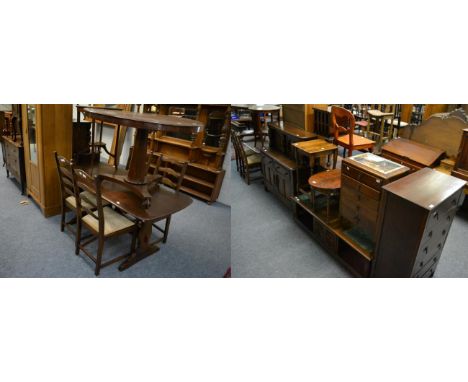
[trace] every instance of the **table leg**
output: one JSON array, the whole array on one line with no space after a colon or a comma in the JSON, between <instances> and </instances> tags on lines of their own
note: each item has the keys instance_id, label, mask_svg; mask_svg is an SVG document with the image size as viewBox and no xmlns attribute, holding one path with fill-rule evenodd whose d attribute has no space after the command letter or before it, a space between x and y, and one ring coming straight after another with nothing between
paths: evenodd
<instances>
[{"instance_id":1,"label":"table leg","mask_svg":"<svg viewBox=\"0 0 468 382\"><path fill-rule=\"evenodd\" d=\"M336 169L338 154L338 149L336 148L333 153L333 169Z\"/></svg>"},{"instance_id":2,"label":"table leg","mask_svg":"<svg viewBox=\"0 0 468 382\"><path fill-rule=\"evenodd\" d=\"M382 145L383 141L384 130L385 122L385 118L382 117L381 119L380 128L379 145L379 150Z\"/></svg>"},{"instance_id":3,"label":"table leg","mask_svg":"<svg viewBox=\"0 0 468 382\"><path fill-rule=\"evenodd\" d=\"M120 272L127 269L131 266L145 258L157 252L160 248L155 244L151 244L152 224L151 222L144 222L140 228L138 234L138 246L136 252L131 254L131 256L123 262L122 262L118 268Z\"/></svg>"}]
</instances>

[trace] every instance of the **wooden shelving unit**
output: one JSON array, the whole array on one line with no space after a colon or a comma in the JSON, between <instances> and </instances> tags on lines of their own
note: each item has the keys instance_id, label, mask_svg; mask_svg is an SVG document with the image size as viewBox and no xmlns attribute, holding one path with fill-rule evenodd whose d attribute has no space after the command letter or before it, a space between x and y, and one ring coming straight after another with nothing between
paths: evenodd
<instances>
[{"instance_id":1,"label":"wooden shelving unit","mask_svg":"<svg viewBox=\"0 0 468 382\"><path fill-rule=\"evenodd\" d=\"M214 111L219 114L221 112L225 113L225 118L223 130L224 137L224 141L221 140L219 147L209 145L205 144L206 132L202 132L190 139L184 139L180 137L170 136L162 132L153 133L149 137L149 154L154 156L163 155L182 161L188 162L186 173L180 190L211 203L217 200L226 171L222 168L229 138L230 130L230 105L181 105L187 110L197 110L196 118L201 121L207 123L210 118L210 113ZM176 105L159 105L159 113L167 113L171 106L178 106ZM154 172L154 167L150 167L149 172Z\"/></svg>"}]
</instances>

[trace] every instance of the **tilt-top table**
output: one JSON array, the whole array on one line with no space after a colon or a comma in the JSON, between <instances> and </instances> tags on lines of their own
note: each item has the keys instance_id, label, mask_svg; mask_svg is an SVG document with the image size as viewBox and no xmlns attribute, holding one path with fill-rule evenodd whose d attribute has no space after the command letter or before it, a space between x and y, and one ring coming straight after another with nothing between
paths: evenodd
<instances>
[{"instance_id":1,"label":"tilt-top table","mask_svg":"<svg viewBox=\"0 0 468 382\"><path fill-rule=\"evenodd\" d=\"M190 119L171 116L148 113L139 113L126 111L102 109L89 107L82 110L83 114L92 119L115 124L119 126L134 127L136 131L134 146L131 157L127 175L122 176L124 181L130 185L134 193L142 199L142 204L143 208L150 208L152 195L150 190L157 177L148 175L148 155L147 150L148 138L148 134L155 131L197 133L204 130L204 123Z\"/></svg>"}]
</instances>

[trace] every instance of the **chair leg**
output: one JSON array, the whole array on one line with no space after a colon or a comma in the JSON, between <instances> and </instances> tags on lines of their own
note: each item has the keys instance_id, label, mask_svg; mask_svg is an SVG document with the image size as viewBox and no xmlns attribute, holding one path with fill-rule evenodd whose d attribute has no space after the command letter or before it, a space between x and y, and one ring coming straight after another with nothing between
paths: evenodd
<instances>
[{"instance_id":1,"label":"chair leg","mask_svg":"<svg viewBox=\"0 0 468 382\"><path fill-rule=\"evenodd\" d=\"M96 260L95 275L97 276L99 275L102 261L102 257L104 244L104 239L103 237L99 237L99 241L97 255Z\"/></svg>"},{"instance_id":2,"label":"chair leg","mask_svg":"<svg viewBox=\"0 0 468 382\"><path fill-rule=\"evenodd\" d=\"M164 232L163 241L161 242L166 243L167 241L167 239L169 231L170 224L171 220L171 216L169 216L166 220Z\"/></svg>"},{"instance_id":3,"label":"chair leg","mask_svg":"<svg viewBox=\"0 0 468 382\"><path fill-rule=\"evenodd\" d=\"M65 207L62 200L61 215L61 224L60 229L61 227L61 232L64 232L65 224L65 218L66 216Z\"/></svg>"},{"instance_id":4,"label":"chair leg","mask_svg":"<svg viewBox=\"0 0 468 382\"><path fill-rule=\"evenodd\" d=\"M78 255L79 253L79 247L81 240L81 227L82 229L81 217L77 218L77 228L75 242L75 254Z\"/></svg>"},{"instance_id":5,"label":"chair leg","mask_svg":"<svg viewBox=\"0 0 468 382\"><path fill-rule=\"evenodd\" d=\"M132 239L130 252L131 256L136 250L136 246L138 231L138 227L136 227L132 234Z\"/></svg>"}]
</instances>

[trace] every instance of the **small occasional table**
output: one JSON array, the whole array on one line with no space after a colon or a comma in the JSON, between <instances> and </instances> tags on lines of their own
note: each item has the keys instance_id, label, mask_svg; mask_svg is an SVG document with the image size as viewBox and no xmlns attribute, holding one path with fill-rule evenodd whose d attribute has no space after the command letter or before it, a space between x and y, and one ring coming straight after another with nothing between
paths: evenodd
<instances>
[{"instance_id":1,"label":"small occasional table","mask_svg":"<svg viewBox=\"0 0 468 382\"><path fill-rule=\"evenodd\" d=\"M262 114L266 115L268 113L275 114L276 112L278 121L279 123L280 119L280 113L281 107L274 105L249 105L248 109L252 114L252 119L256 121L254 136L255 137L254 144L255 146L258 138L260 138L261 146L264 147L264 132L262 127L261 116ZM264 128L267 129L267 119L265 116L264 121Z\"/></svg>"},{"instance_id":2,"label":"small occasional table","mask_svg":"<svg viewBox=\"0 0 468 382\"><path fill-rule=\"evenodd\" d=\"M314 168L317 160L321 157L327 157L327 160L331 154L333 157L333 161L332 168L335 169L336 167L338 155L338 148L337 146L322 139L316 139L312 140L294 143L292 144L295 148L295 157L297 165L300 166L301 162L300 155L309 157L309 164L311 171L310 175L313 174ZM299 190L301 185L297 184ZM298 181L299 183L299 176Z\"/></svg>"},{"instance_id":3,"label":"small occasional table","mask_svg":"<svg viewBox=\"0 0 468 382\"><path fill-rule=\"evenodd\" d=\"M322 194L326 196L326 217L329 221L330 213L330 201L331 197L337 195L341 188L341 169L333 169L317 173L311 176L308 181L311 189L311 194L312 207L315 212L315 192Z\"/></svg>"}]
</instances>

